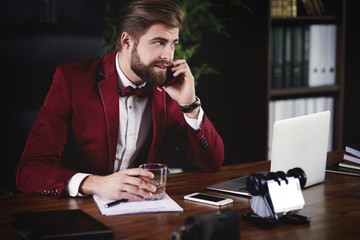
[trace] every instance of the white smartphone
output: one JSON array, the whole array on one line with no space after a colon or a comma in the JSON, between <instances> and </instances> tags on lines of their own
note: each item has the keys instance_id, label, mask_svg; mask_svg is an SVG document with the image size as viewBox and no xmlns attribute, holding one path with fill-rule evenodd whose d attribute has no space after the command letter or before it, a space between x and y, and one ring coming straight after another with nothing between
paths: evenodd
<instances>
[{"instance_id":1,"label":"white smartphone","mask_svg":"<svg viewBox=\"0 0 360 240\"><path fill-rule=\"evenodd\" d=\"M186 200L189 200L199 202L213 205L220 206L232 203L233 201L232 199L223 197L217 196L201 193L194 193L184 196L185 201Z\"/></svg>"}]
</instances>

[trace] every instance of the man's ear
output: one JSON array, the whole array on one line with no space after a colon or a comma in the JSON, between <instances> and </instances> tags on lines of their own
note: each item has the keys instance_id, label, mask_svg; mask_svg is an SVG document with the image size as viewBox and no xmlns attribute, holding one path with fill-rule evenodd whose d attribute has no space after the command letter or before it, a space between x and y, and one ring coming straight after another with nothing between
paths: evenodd
<instances>
[{"instance_id":1,"label":"man's ear","mask_svg":"<svg viewBox=\"0 0 360 240\"><path fill-rule=\"evenodd\" d=\"M123 32L121 36L121 42L122 48L124 48L129 49L131 45L131 42L133 39L129 33L125 32Z\"/></svg>"}]
</instances>

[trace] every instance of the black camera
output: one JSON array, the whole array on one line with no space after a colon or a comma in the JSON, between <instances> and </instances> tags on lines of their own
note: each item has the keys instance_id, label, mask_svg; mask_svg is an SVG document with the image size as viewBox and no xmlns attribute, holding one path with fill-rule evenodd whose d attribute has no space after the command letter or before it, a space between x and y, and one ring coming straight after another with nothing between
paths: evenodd
<instances>
[{"instance_id":1,"label":"black camera","mask_svg":"<svg viewBox=\"0 0 360 240\"><path fill-rule=\"evenodd\" d=\"M223 239L232 240L240 240L240 219L239 215L235 212L229 209L221 210L191 216L187 218L184 225L178 228L173 231L171 239L174 240L225 240Z\"/></svg>"}]
</instances>

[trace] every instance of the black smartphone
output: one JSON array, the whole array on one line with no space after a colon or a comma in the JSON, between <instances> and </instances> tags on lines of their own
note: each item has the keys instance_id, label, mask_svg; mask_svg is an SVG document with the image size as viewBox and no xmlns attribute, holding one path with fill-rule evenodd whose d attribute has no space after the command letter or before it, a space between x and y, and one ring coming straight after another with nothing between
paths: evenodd
<instances>
[{"instance_id":1,"label":"black smartphone","mask_svg":"<svg viewBox=\"0 0 360 240\"><path fill-rule=\"evenodd\" d=\"M168 68L167 66L166 77L167 77L166 80L160 87L164 87L163 86L171 84L177 80L177 78L173 76L173 71L172 73L171 68L174 66L169 66Z\"/></svg>"}]
</instances>

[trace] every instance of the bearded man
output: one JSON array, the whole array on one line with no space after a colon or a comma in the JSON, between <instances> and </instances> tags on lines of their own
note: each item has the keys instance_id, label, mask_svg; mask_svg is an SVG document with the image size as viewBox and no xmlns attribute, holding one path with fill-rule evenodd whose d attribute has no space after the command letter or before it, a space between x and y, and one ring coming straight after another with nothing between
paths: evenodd
<instances>
[{"instance_id":1,"label":"bearded man","mask_svg":"<svg viewBox=\"0 0 360 240\"><path fill-rule=\"evenodd\" d=\"M18 189L24 192L37 192L47 195L58 196L84 196L96 194L112 199L121 199L142 200L152 195L156 188L151 182L142 179L152 179L153 175L148 171L138 168L139 164L155 162L168 164L174 153L184 152L183 164L204 171L218 171L224 161L224 146L221 138L204 112L195 91L194 78L186 61L181 59L173 60L175 48L179 41L179 34L183 21L183 14L180 7L171 0L137 0L130 2L120 10L115 26L115 32L117 36L117 46L115 51L99 59L89 59L78 62L60 65L55 72L52 85L42 106L26 145L21 160L18 165L16 178ZM171 82L167 83L169 74Z\"/></svg>"}]
</instances>

